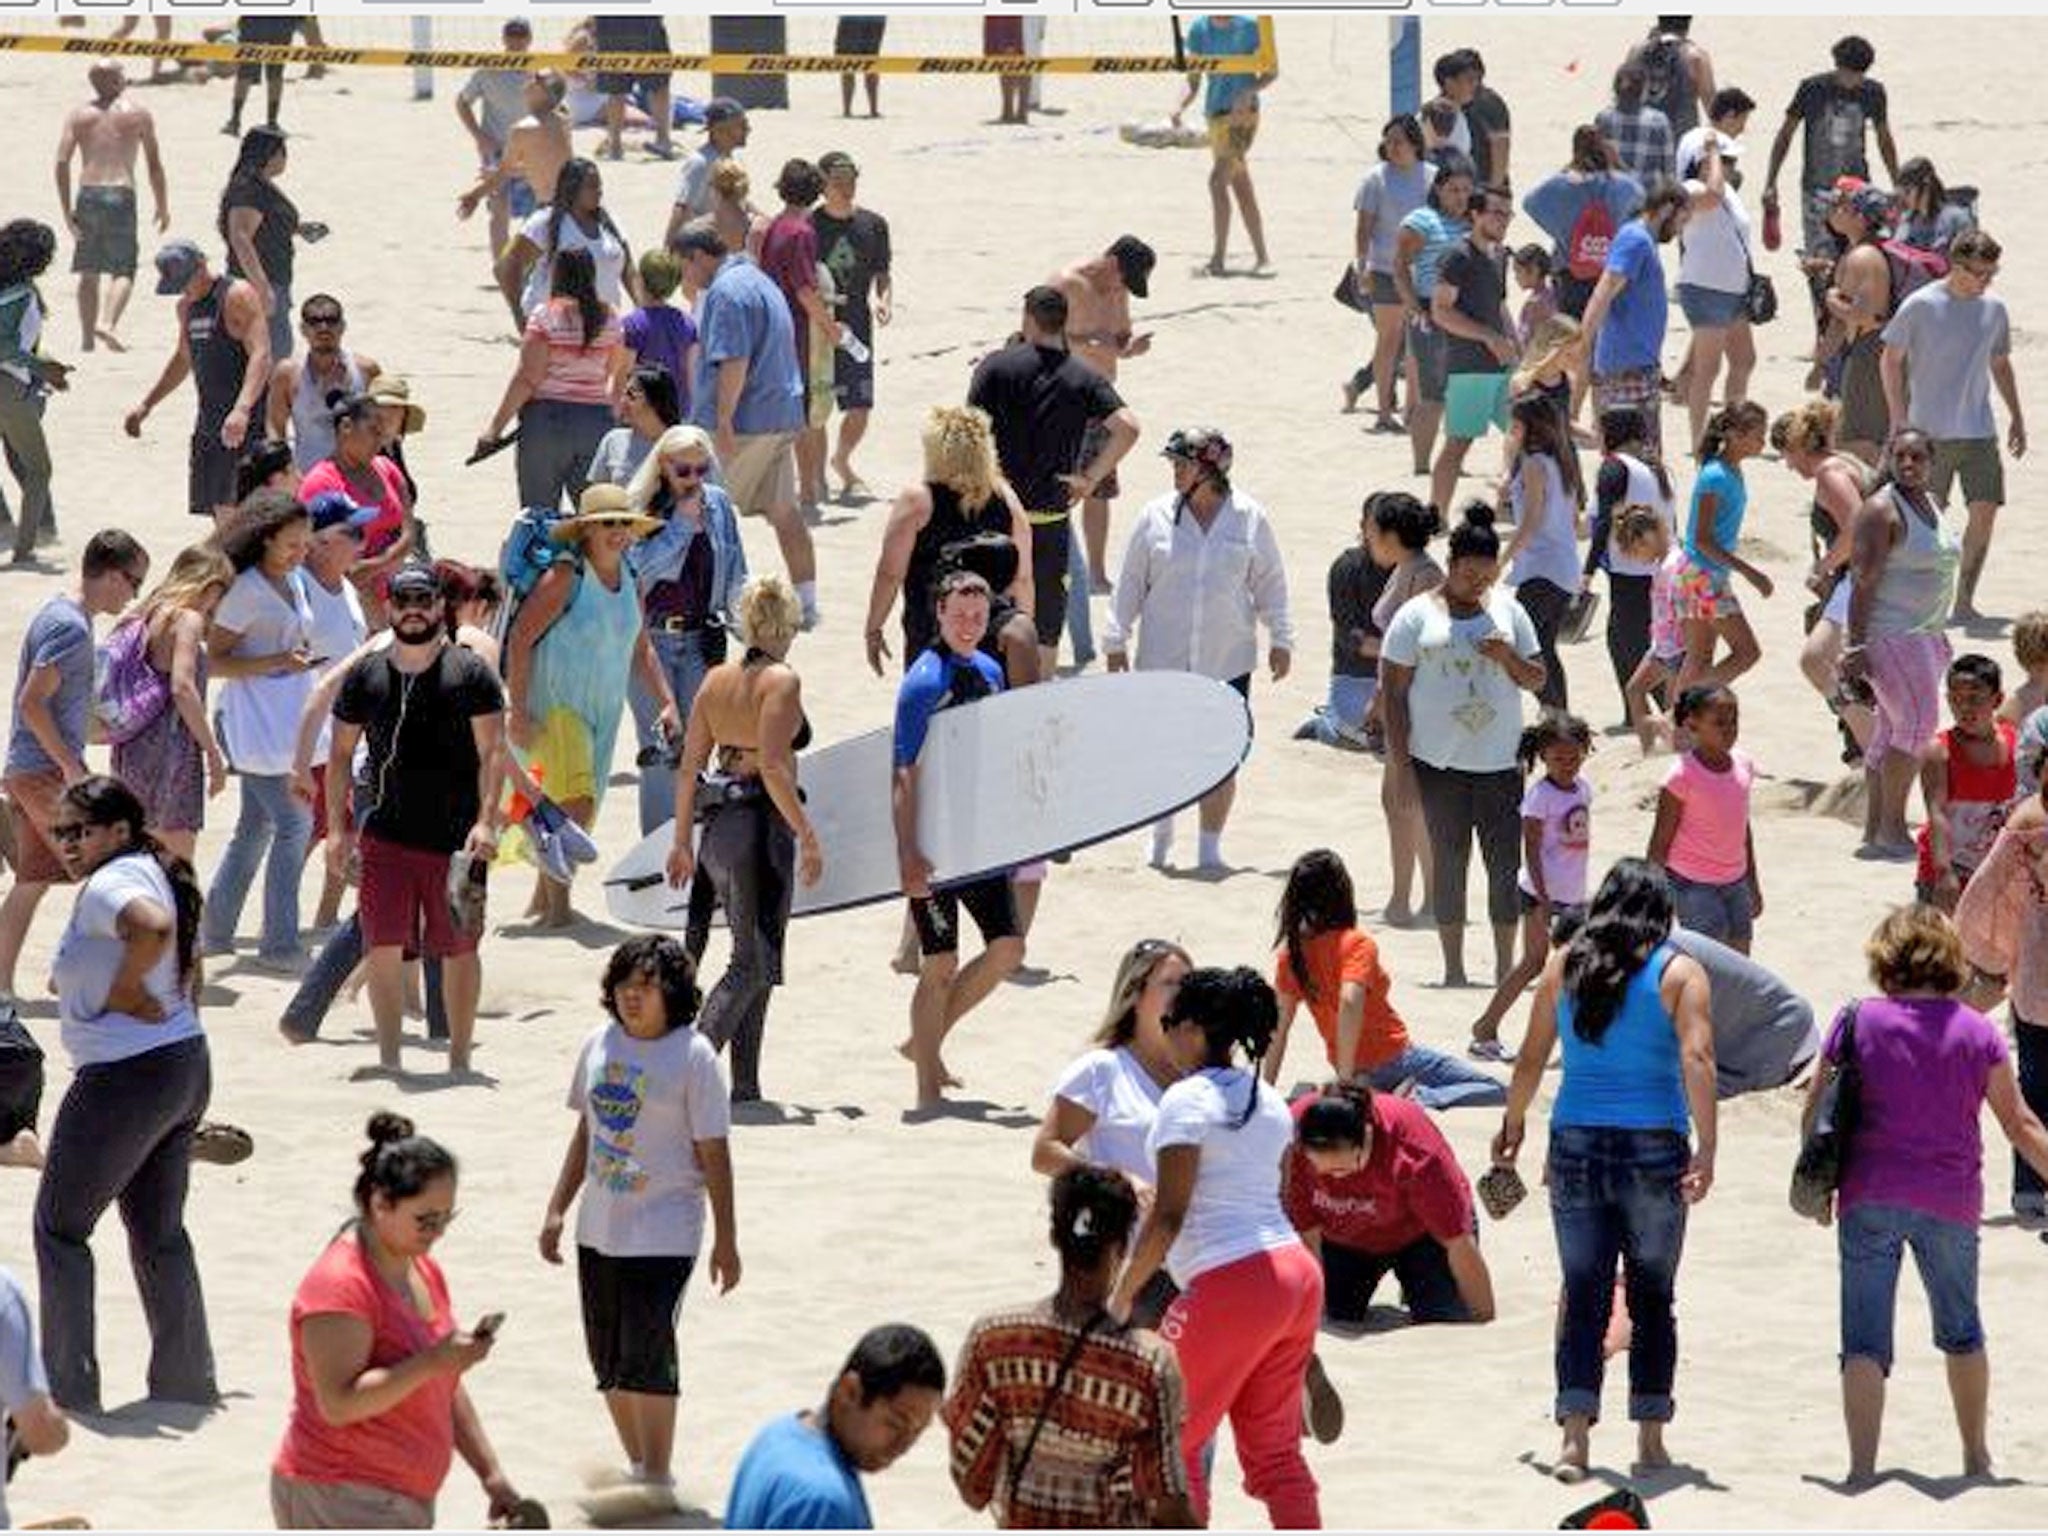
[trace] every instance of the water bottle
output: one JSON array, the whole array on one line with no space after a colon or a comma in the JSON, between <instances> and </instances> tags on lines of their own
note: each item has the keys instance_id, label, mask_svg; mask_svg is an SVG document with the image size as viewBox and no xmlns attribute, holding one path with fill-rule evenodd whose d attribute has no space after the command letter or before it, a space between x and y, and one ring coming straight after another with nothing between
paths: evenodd
<instances>
[{"instance_id":1,"label":"water bottle","mask_svg":"<svg viewBox=\"0 0 2048 1536\"><path fill-rule=\"evenodd\" d=\"M844 328L837 345L855 364L864 364L869 361L871 354L870 350L850 328Z\"/></svg>"}]
</instances>

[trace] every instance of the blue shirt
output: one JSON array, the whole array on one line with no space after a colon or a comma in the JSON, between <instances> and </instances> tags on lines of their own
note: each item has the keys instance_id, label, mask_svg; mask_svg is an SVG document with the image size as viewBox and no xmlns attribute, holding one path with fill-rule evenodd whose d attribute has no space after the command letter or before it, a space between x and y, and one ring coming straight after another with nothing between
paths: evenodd
<instances>
[{"instance_id":1,"label":"blue shirt","mask_svg":"<svg viewBox=\"0 0 2048 1536\"><path fill-rule=\"evenodd\" d=\"M21 711L22 691L34 667L54 667L59 685L45 703L59 734L76 758L83 760L95 687L95 654L91 619L75 598L62 594L45 603L29 622L20 650L5 770L9 774L59 771L59 767L24 722Z\"/></svg>"},{"instance_id":2,"label":"blue shirt","mask_svg":"<svg viewBox=\"0 0 2048 1536\"><path fill-rule=\"evenodd\" d=\"M724 1510L724 1524L731 1529L873 1529L873 1522L857 1472L846 1461L831 1438L793 1413L770 1422L757 1433L741 1457Z\"/></svg>"},{"instance_id":3,"label":"blue shirt","mask_svg":"<svg viewBox=\"0 0 2048 1536\"><path fill-rule=\"evenodd\" d=\"M1426 303L1433 294L1442 262L1470 233L1471 225L1467 220L1450 218L1434 207L1425 205L1409 214L1401 221L1401 229L1414 231L1422 236L1424 243L1412 261L1411 276L1417 296Z\"/></svg>"},{"instance_id":4,"label":"blue shirt","mask_svg":"<svg viewBox=\"0 0 2048 1536\"><path fill-rule=\"evenodd\" d=\"M1618 231L1611 245L1605 272L1625 278L1626 286L1614 300L1597 337L1594 364L1595 376L1658 368L1667 325L1667 298L1664 272L1656 240L1642 219L1633 219Z\"/></svg>"},{"instance_id":5,"label":"blue shirt","mask_svg":"<svg viewBox=\"0 0 2048 1536\"><path fill-rule=\"evenodd\" d=\"M1185 37L1185 53L1206 57L1254 56L1260 49L1260 34L1257 20L1252 16L1201 17L1188 26ZM1206 76L1204 110L1207 117L1227 116L1244 96L1255 94L1256 73L1212 73Z\"/></svg>"},{"instance_id":6,"label":"blue shirt","mask_svg":"<svg viewBox=\"0 0 2048 1536\"><path fill-rule=\"evenodd\" d=\"M1661 981L1675 950L1661 943L1628 983L1621 1006L1596 1045L1581 1038L1575 1029L1576 999L1568 989L1560 994L1556 1023L1562 1048L1562 1083L1552 1110L1551 1125L1636 1130L1672 1130L1684 1135L1690 1126L1676 1028L1660 997Z\"/></svg>"},{"instance_id":7,"label":"blue shirt","mask_svg":"<svg viewBox=\"0 0 2048 1536\"><path fill-rule=\"evenodd\" d=\"M1693 486L1691 509L1683 542L1686 554L1697 564L1725 580L1729 571L1727 564L1707 558L1698 544L1703 497L1713 495L1715 502L1711 531L1714 543L1724 551L1733 551L1739 538L1746 513L1747 489L1742 473L1718 459L1710 459L1702 467Z\"/></svg>"},{"instance_id":8,"label":"blue shirt","mask_svg":"<svg viewBox=\"0 0 2048 1536\"><path fill-rule=\"evenodd\" d=\"M900 769L915 763L926 738L932 716L943 709L1001 692L1004 685L1002 670L995 661L979 650L963 658L941 645L925 651L907 671L899 690L894 728L894 765Z\"/></svg>"},{"instance_id":9,"label":"blue shirt","mask_svg":"<svg viewBox=\"0 0 2048 1536\"><path fill-rule=\"evenodd\" d=\"M700 303L698 364L691 404L691 421L708 432L717 431L717 365L726 360L743 359L748 365L745 384L734 412L734 431L741 436L798 431L804 424L804 386L798 369L793 326L788 305L776 284L749 259L735 254L722 263Z\"/></svg>"}]
</instances>

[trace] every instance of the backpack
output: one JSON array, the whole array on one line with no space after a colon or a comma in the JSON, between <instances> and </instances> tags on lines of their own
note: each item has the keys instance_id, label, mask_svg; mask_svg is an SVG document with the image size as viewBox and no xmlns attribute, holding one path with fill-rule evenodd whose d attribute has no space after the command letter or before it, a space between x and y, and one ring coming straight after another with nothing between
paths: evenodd
<instances>
[{"instance_id":1,"label":"backpack","mask_svg":"<svg viewBox=\"0 0 2048 1536\"><path fill-rule=\"evenodd\" d=\"M1579 212L1569 232L1565 247L1566 269L1572 278L1581 282L1596 282L1604 270L1618 227L1603 190L1598 192Z\"/></svg>"},{"instance_id":2,"label":"backpack","mask_svg":"<svg viewBox=\"0 0 2048 1536\"><path fill-rule=\"evenodd\" d=\"M135 614L117 625L97 654L93 713L102 738L112 745L125 745L156 721L170 705L170 680L150 663L148 625L145 616Z\"/></svg>"},{"instance_id":3,"label":"backpack","mask_svg":"<svg viewBox=\"0 0 2048 1536\"><path fill-rule=\"evenodd\" d=\"M1685 56L1686 39L1675 33L1658 33L1643 51L1641 63L1645 76L1644 103L1670 114L1672 107L1684 97L1686 61Z\"/></svg>"},{"instance_id":4,"label":"backpack","mask_svg":"<svg viewBox=\"0 0 2048 1536\"><path fill-rule=\"evenodd\" d=\"M502 647L508 642L518 609L550 569L566 560L580 577L580 555L575 545L555 540L554 531L572 514L555 507L528 507L516 514L501 546L497 571L504 594L492 635Z\"/></svg>"},{"instance_id":5,"label":"backpack","mask_svg":"<svg viewBox=\"0 0 2048 1536\"><path fill-rule=\"evenodd\" d=\"M1894 314L1911 294L1949 275L1950 264L1945 254L1913 246L1895 237L1884 240L1880 247L1888 264L1891 289L1891 310Z\"/></svg>"}]
</instances>

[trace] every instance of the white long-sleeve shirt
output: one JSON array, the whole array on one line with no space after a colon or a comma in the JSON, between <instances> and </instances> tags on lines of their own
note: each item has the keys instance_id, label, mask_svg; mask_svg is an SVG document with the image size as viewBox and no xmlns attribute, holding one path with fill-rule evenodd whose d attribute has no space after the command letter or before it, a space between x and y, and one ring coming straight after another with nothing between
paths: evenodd
<instances>
[{"instance_id":1,"label":"white long-sleeve shirt","mask_svg":"<svg viewBox=\"0 0 2048 1536\"><path fill-rule=\"evenodd\" d=\"M1138 634L1137 668L1147 670L1183 670L1228 682L1251 673L1258 666L1257 624L1265 624L1273 646L1292 651L1294 640L1285 573L1276 539L1264 509L1254 499L1234 490L1224 501L1206 532L1191 510L1177 515L1178 497L1168 493L1147 504L1138 517L1118 575L1103 646L1109 654L1127 653L1133 630Z\"/></svg>"}]
</instances>

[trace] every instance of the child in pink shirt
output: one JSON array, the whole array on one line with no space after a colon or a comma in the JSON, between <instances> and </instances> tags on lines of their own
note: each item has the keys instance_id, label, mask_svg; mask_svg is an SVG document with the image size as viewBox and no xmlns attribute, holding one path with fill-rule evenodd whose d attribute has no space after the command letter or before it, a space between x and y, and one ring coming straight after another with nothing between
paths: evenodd
<instances>
[{"instance_id":1,"label":"child in pink shirt","mask_svg":"<svg viewBox=\"0 0 2048 1536\"><path fill-rule=\"evenodd\" d=\"M1686 928L1748 953L1755 919L1762 914L1763 902L1749 823L1749 804L1756 769L1752 759L1735 746L1739 733L1739 706L1734 692L1723 684L1702 684L1686 689L1673 710L1676 728L1690 732L1692 745L1669 769L1662 787L1647 857L1665 868L1672 884L1677 918Z\"/></svg>"}]
</instances>

